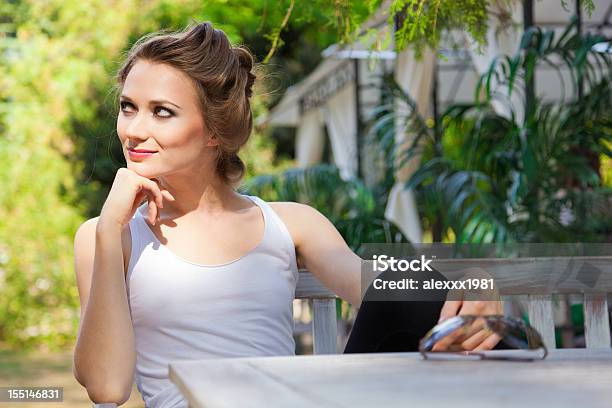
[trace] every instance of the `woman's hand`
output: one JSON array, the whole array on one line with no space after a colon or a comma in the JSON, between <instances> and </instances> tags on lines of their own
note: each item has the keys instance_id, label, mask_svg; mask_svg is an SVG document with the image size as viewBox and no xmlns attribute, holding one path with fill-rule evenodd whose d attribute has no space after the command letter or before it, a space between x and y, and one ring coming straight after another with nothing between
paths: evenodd
<instances>
[{"instance_id":1,"label":"woman's hand","mask_svg":"<svg viewBox=\"0 0 612 408\"><path fill-rule=\"evenodd\" d=\"M467 334L457 331L437 342L432 349L432 351L443 351L448 349L452 344L460 344L462 350L489 350L496 346L502 338L498 335L491 332L482 326L481 322L477 322L472 326L468 330ZM443 306L440 316L440 322L457 315L496 315L503 314L503 307L501 301L476 301L454 300L447 300Z\"/></svg>"},{"instance_id":2,"label":"woman's hand","mask_svg":"<svg viewBox=\"0 0 612 408\"><path fill-rule=\"evenodd\" d=\"M452 296L453 299L462 298L459 300L446 300L441 310L438 323L457 315L498 315L503 314L503 304L500 299L499 292L495 289L491 289L490 293L486 293L479 291L474 293L461 291L460 297L455 291L449 292L447 299ZM489 350L496 346L502 338L499 335L488 330L483 326L482 321L477 321L465 332L457 331L437 342L432 349L434 351L440 351L447 350L451 345L460 344L461 350ZM487 272L481 269L475 269L469 271L464 277L470 279L474 278L481 279L486 279L493 278ZM490 300L467 300L471 298L482 299L492 299Z\"/></svg>"},{"instance_id":3,"label":"woman's hand","mask_svg":"<svg viewBox=\"0 0 612 408\"><path fill-rule=\"evenodd\" d=\"M157 180L143 177L133 171L126 168L120 168L117 172L111 189L103 206L98 223L100 224L113 223L122 228L127 225L144 198L146 197L148 201L148 219L153 226L158 218L159 208L163 208L163 198L173 201L176 199L167 190L161 189Z\"/></svg>"}]
</instances>

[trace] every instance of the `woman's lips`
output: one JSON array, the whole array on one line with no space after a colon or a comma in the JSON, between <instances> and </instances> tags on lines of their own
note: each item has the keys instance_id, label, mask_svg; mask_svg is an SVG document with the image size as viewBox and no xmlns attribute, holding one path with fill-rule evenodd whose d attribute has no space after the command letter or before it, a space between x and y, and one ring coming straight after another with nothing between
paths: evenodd
<instances>
[{"instance_id":1,"label":"woman's lips","mask_svg":"<svg viewBox=\"0 0 612 408\"><path fill-rule=\"evenodd\" d=\"M129 149L128 148L128 153L131 159L140 158L146 158L151 156L157 152L151 151L150 151Z\"/></svg>"}]
</instances>

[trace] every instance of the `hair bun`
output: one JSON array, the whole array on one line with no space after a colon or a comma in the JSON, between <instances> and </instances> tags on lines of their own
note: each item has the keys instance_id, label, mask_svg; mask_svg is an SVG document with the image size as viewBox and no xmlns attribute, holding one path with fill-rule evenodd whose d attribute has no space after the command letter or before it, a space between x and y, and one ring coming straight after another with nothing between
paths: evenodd
<instances>
[{"instance_id":1,"label":"hair bun","mask_svg":"<svg viewBox=\"0 0 612 408\"><path fill-rule=\"evenodd\" d=\"M245 86L245 93L247 98L252 96L252 89L256 78L255 74L251 72L254 64L254 60L252 54L245 48L241 46L233 47L232 50L237 58L240 68L244 70L247 74L247 78Z\"/></svg>"}]
</instances>

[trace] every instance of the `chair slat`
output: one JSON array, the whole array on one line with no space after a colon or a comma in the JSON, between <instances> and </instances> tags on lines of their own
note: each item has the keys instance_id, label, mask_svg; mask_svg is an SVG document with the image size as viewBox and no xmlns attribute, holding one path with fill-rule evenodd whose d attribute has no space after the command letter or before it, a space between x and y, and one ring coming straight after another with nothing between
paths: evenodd
<instances>
[{"instance_id":1,"label":"chair slat","mask_svg":"<svg viewBox=\"0 0 612 408\"><path fill-rule=\"evenodd\" d=\"M552 295L528 295L528 309L529 319L532 326L540 333L547 348L552 349L556 348L553 314L552 311Z\"/></svg>"},{"instance_id":2,"label":"chair slat","mask_svg":"<svg viewBox=\"0 0 612 408\"><path fill-rule=\"evenodd\" d=\"M296 299L335 298L337 297L335 293L326 287L315 277L311 273L304 269L299 271L299 278L296 286L295 297Z\"/></svg>"},{"instance_id":3,"label":"chair slat","mask_svg":"<svg viewBox=\"0 0 612 408\"><path fill-rule=\"evenodd\" d=\"M313 354L337 354L337 338L336 299L313 299Z\"/></svg>"},{"instance_id":4,"label":"chair slat","mask_svg":"<svg viewBox=\"0 0 612 408\"><path fill-rule=\"evenodd\" d=\"M584 310L585 332L586 348L611 348L610 326L608 314L608 310L607 295L599 293L585 293L584 298Z\"/></svg>"}]
</instances>

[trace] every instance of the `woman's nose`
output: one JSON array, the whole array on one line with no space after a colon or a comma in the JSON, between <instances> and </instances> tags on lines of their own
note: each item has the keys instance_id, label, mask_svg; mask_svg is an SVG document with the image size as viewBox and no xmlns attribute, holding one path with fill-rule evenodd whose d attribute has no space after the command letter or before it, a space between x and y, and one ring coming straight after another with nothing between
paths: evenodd
<instances>
[{"instance_id":1,"label":"woman's nose","mask_svg":"<svg viewBox=\"0 0 612 408\"><path fill-rule=\"evenodd\" d=\"M144 114L135 114L132 118L125 129L125 133L128 138L143 139L148 139L148 128L147 119Z\"/></svg>"}]
</instances>

